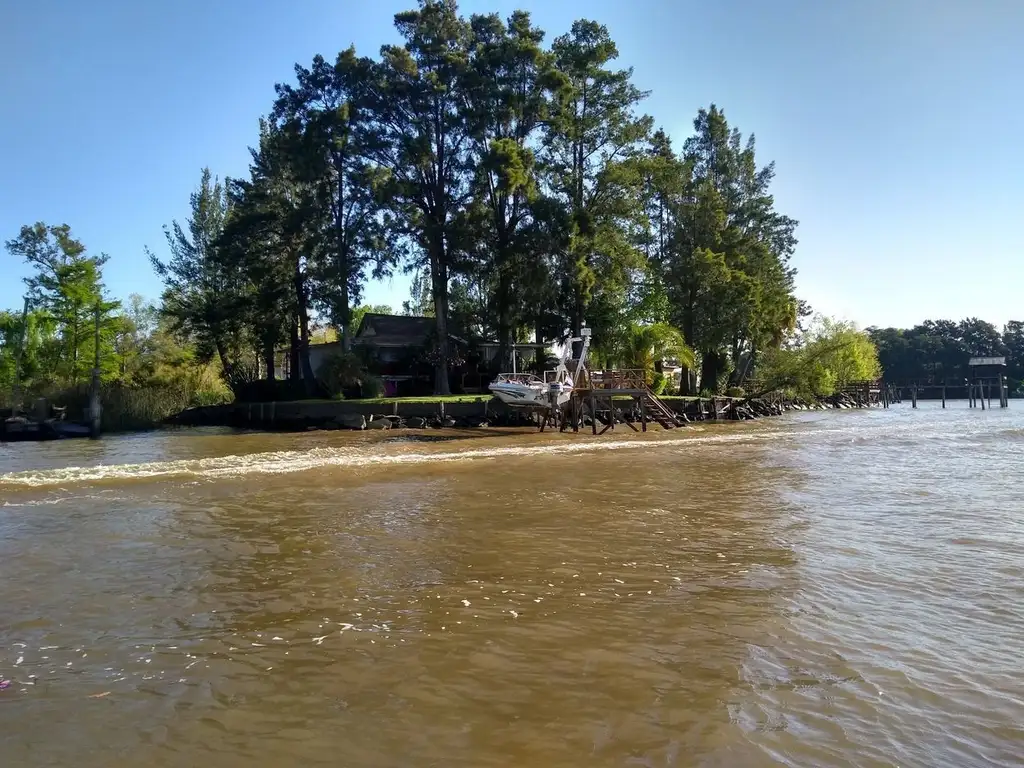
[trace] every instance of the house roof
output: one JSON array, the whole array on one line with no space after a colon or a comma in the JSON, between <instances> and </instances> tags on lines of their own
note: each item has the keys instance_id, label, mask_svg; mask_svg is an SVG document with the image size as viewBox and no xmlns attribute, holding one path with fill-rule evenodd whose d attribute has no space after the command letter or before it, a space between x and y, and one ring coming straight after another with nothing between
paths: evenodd
<instances>
[{"instance_id":1,"label":"house roof","mask_svg":"<svg viewBox=\"0 0 1024 768\"><path fill-rule=\"evenodd\" d=\"M435 327L435 319L430 317L389 315L367 313L362 319L353 343L377 346L398 346L403 347L423 345Z\"/></svg>"}]
</instances>

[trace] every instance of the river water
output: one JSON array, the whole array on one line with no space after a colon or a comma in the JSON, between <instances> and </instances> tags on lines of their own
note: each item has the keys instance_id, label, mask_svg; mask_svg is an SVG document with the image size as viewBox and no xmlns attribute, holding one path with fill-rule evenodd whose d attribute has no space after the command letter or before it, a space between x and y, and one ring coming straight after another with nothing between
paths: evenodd
<instances>
[{"instance_id":1,"label":"river water","mask_svg":"<svg viewBox=\"0 0 1024 768\"><path fill-rule=\"evenodd\" d=\"M971 412L965 405L791 415L773 420L634 436L622 428L601 437L500 432L240 434L194 430L43 444L0 445L0 680L0 756L10 766L482 766L1019 766L1024 750L1024 486L1024 408Z\"/></svg>"}]
</instances>

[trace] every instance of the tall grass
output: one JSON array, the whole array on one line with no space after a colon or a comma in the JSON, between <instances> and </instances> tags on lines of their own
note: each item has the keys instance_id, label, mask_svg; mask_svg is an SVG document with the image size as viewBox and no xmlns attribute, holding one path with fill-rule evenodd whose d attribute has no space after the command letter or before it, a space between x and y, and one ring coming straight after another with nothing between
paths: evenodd
<instances>
[{"instance_id":1,"label":"tall grass","mask_svg":"<svg viewBox=\"0 0 1024 768\"><path fill-rule=\"evenodd\" d=\"M157 427L169 417L191 407L223 403L231 400L230 391L218 380L183 372L177 379L152 381L139 385L126 385L118 383L104 383L100 388L101 428L104 432L118 432L150 429ZM33 402L42 396L53 406L66 408L66 420L85 422L89 416L90 385L83 383L76 386L63 387L53 386L37 386L22 394L21 402L26 413L34 413Z\"/></svg>"},{"instance_id":2,"label":"tall grass","mask_svg":"<svg viewBox=\"0 0 1024 768\"><path fill-rule=\"evenodd\" d=\"M195 390L183 383L151 384L138 387L127 387L119 385L106 385L101 387L100 395L101 411L101 429L105 432L117 432L143 430L157 427L169 417L190 407L215 404L229 401L231 397L221 390ZM67 419L84 419L88 413L89 393L88 386L64 391L52 399L53 405L67 405Z\"/></svg>"}]
</instances>

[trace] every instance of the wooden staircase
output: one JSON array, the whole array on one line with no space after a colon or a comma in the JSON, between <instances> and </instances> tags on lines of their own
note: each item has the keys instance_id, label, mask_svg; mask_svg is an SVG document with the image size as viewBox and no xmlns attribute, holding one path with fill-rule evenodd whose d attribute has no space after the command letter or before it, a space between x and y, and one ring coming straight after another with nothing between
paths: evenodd
<instances>
[{"instance_id":1,"label":"wooden staircase","mask_svg":"<svg viewBox=\"0 0 1024 768\"><path fill-rule=\"evenodd\" d=\"M627 388L595 388L576 391L572 399L561 409L555 411L549 410L542 415L540 421L540 432L549 424L563 432L571 429L577 433L585 417L589 417L594 434L601 434L615 427L617 411L621 409L632 411L623 421L633 431L646 431L648 422L654 422L667 430L685 426L687 421L677 415L645 385L633 384ZM640 428L635 424L638 409ZM627 397L631 403L624 402ZM598 424L603 428L598 431Z\"/></svg>"},{"instance_id":2,"label":"wooden staircase","mask_svg":"<svg viewBox=\"0 0 1024 768\"><path fill-rule=\"evenodd\" d=\"M665 429L672 429L678 427L685 426L686 422L679 418L661 399L648 389L645 394L641 395L641 407L646 406L648 415Z\"/></svg>"}]
</instances>

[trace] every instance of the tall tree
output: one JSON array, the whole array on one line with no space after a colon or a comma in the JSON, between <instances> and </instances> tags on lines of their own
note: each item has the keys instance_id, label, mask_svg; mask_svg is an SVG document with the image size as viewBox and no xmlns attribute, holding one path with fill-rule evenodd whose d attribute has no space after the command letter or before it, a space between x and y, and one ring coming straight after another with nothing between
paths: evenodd
<instances>
[{"instance_id":1,"label":"tall tree","mask_svg":"<svg viewBox=\"0 0 1024 768\"><path fill-rule=\"evenodd\" d=\"M205 167L202 172L199 186L190 197L190 216L184 228L176 221L163 229L171 256L166 262L150 252L149 257L156 273L163 280L162 313L171 320L173 330L194 342L201 360L209 360L216 355L226 379L233 390L253 378L252 364L246 364L253 349L248 330L237 312L237 298L245 277L238 264L221 259L216 246L228 216L229 201L225 186Z\"/></svg>"},{"instance_id":2,"label":"tall tree","mask_svg":"<svg viewBox=\"0 0 1024 768\"><path fill-rule=\"evenodd\" d=\"M662 248L660 261L673 319L700 357L702 388L716 391L731 370L738 384L747 373L758 349L778 346L795 327L799 306L793 295L793 272L788 263L795 244L795 221L776 212L769 188L774 175L774 166L757 167L752 136L744 145L740 131L730 128L723 112L713 105L707 110L700 110L694 122L695 134L685 142L681 158L674 166L664 161L663 167L675 167L683 180L682 193L672 207L674 223L668 248ZM679 185L669 185L676 192Z\"/></svg>"},{"instance_id":3,"label":"tall tree","mask_svg":"<svg viewBox=\"0 0 1024 768\"><path fill-rule=\"evenodd\" d=\"M605 303L612 304L627 290L630 270L641 264L632 229L642 217L639 192L643 182L642 169L638 161L652 126L650 117L635 115L635 108L647 95L632 83L632 69L616 70L608 68L619 53L605 26L581 19L573 24L570 32L555 39L552 48L556 66L564 81L544 142L544 161L549 192L563 203L568 222L566 241L563 246L564 295L570 330L577 336L596 292L612 295Z\"/></svg>"},{"instance_id":4,"label":"tall tree","mask_svg":"<svg viewBox=\"0 0 1024 768\"><path fill-rule=\"evenodd\" d=\"M448 326L450 277L460 269L460 255L464 239L464 214L471 192L470 131L464 107L464 85L467 74L469 26L459 15L455 0L420 0L419 9L396 14L394 23L405 42L403 46L387 45L381 49L381 62L372 68L366 105L376 130L368 143L369 158L387 174L387 194L402 234L417 256L416 262L429 270L436 323L435 393L450 394L449 371L450 351Z\"/></svg>"},{"instance_id":5,"label":"tall tree","mask_svg":"<svg viewBox=\"0 0 1024 768\"><path fill-rule=\"evenodd\" d=\"M51 372L63 383L77 384L83 382L94 364L95 324L100 321L104 344L109 344L109 318L120 303L104 299L102 268L109 258L104 254L90 256L81 242L74 238L68 225L50 226L40 222L32 226L24 226L17 237L5 243L8 251L23 258L34 271L25 281L32 306L50 316L55 326Z\"/></svg>"},{"instance_id":6,"label":"tall tree","mask_svg":"<svg viewBox=\"0 0 1024 768\"><path fill-rule=\"evenodd\" d=\"M524 285L542 264L529 247L532 205L538 194L537 169L534 146L549 112L549 94L560 82L551 57L542 47L544 32L532 25L528 12L516 11L505 22L496 14L471 17L471 41L465 88L467 113L475 171L473 211L479 226L479 272L488 284L489 315L493 316L501 361L509 362L517 329L526 319L527 305Z\"/></svg>"},{"instance_id":7,"label":"tall tree","mask_svg":"<svg viewBox=\"0 0 1024 768\"><path fill-rule=\"evenodd\" d=\"M276 85L278 96L273 113L280 126L295 133L300 139L295 160L299 175L312 185L318 202L326 207L330 224L323 240L327 244L314 266L313 297L341 333L344 349L349 351L352 306L359 300L367 268L378 278L391 267L391 252L380 202L383 178L379 170L368 161L368 142L373 129L363 108L364 85L370 74L370 62L357 56L351 47L338 55L333 66L320 56L315 57L311 68L295 67L297 85Z\"/></svg>"}]
</instances>

